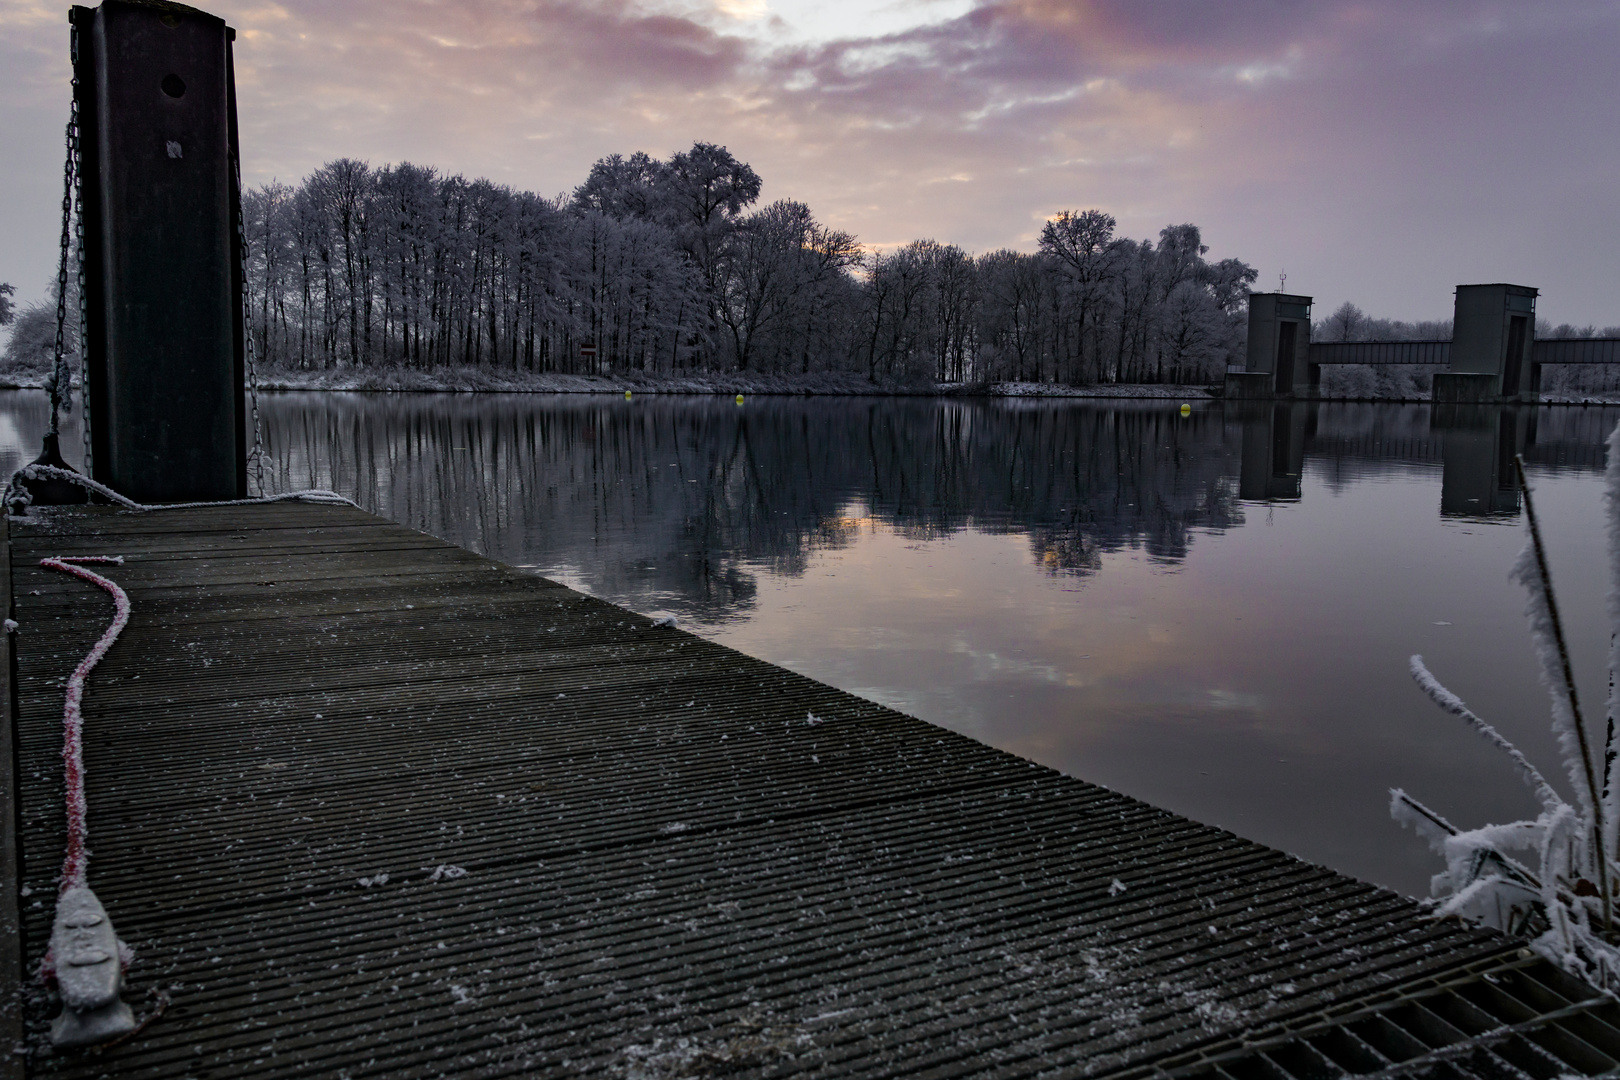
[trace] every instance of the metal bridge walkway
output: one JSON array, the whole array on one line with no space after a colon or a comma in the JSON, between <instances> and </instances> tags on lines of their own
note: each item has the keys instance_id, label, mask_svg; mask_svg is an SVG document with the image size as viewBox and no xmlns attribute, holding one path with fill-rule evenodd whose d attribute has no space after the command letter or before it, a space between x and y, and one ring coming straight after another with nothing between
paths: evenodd
<instances>
[{"instance_id":1,"label":"metal bridge walkway","mask_svg":"<svg viewBox=\"0 0 1620 1080\"><path fill-rule=\"evenodd\" d=\"M139 514L103 509L57 510L10 524L24 964L32 970L45 944L63 835L58 735L63 679L107 623L111 603L95 587L37 567L42 555L123 554L111 573L134 599L130 629L92 676L85 704L92 882L135 957L126 998L165 987L173 1004L136 1039L98 1053L40 1053L51 1004L24 979L27 1054L7 1059L12 1072L65 1077L794 1076L1095 1076L1332 1077L1350 1072L1427 1073L1505 1060L1513 1077L1604 1072L1620 1063L1617 1011L1496 936L1422 918L1414 905L1389 893L1052 771L350 508L284 504Z\"/></svg>"}]
</instances>

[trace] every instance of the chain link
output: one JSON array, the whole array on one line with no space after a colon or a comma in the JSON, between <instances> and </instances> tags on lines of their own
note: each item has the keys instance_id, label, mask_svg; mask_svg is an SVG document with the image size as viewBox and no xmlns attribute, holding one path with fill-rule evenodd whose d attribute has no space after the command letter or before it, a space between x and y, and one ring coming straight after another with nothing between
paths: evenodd
<instances>
[{"instance_id":1,"label":"chain link","mask_svg":"<svg viewBox=\"0 0 1620 1080\"><path fill-rule=\"evenodd\" d=\"M82 470L85 476L94 477L93 464L91 412L91 381L89 369L88 304L86 285L84 207L83 192L84 188L81 131L77 119L77 78L74 82L75 101L71 152L74 163L77 213L75 217L76 273L78 289L79 323L78 339L81 399L81 422L83 451Z\"/></svg>"},{"instance_id":2,"label":"chain link","mask_svg":"<svg viewBox=\"0 0 1620 1080\"><path fill-rule=\"evenodd\" d=\"M51 407L48 435L55 436L59 430L59 416L67 383L71 381L65 358L65 337L67 302L68 263L72 237L73 213L76 195L78 106L75 81L75 94L64 136L65 144L64 183L61 207L62 217L57 284L56 325L52 371L48 383Z\"/></svg>"},{"instance_id":3,"label":"chain link","mask_svg":"<svg viewBox=\"0 0 1620 1080\"><path fill-rule=\"evenodd\" d=\"M243 206L243 192L239 157L233 156L237 195L236 218L238 238L238 266L241 282L242 319L253 435L253 443L250 454L258 496L265 496L263 459L264 445L258 398L258 384L252 322L251 298L248 273L249 259L248 245Z\"/></svg>"}]
</instances>

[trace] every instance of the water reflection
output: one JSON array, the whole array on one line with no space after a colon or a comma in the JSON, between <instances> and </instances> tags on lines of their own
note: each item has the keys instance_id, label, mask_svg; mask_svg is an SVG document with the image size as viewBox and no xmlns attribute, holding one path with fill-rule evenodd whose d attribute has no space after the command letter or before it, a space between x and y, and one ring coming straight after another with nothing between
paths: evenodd
<instances>
[{"instance_id":1,"label":"water reflection","mask_svg":"<svg viewBox=\"0 0 1620 1080\"><path fill-rule=\"evenodd\" d=\"M817 550L838 550L868 516L915 539L942 538L964 529L1026 536L1036 565L1051 573L1088 574L1110 551L1139 547L1157 561L1179 562L1199 529L1220 531L1243 523L1243 503L1300 500L1306 457L1326 465L1330 487L1394 463L1443 464L1439 511L1448 516L1512 518L1520 506L1511 457L1523 452L1530 464L1600 470L1606 410L1520 408L1235 403L1182 416L1169 407L1125 403L1096 408L1062 402L764 398L740 409L728 400L647 397L631 402L583 396L391 396L288 394L271 398L264 414L273 490L318 486L354 493L367 508L506 561L574 572L608 595L655 595L689 617L712 623L747 611L756 587L753 571L797 575Z\"/></svg>"},{"instance_id":2,"label":"water reflection","mask_svg":"<svg viewBox=\"0 0 1620 1080\"><path fill-rule=\"evenodd\" d=\"M1550 772L1558 759L1522 621L1523 596L1505 575L1521 541L1510 457L1523 452L1536 485L1577 672L1589 700L1602 700L1606 629L1601 484L1604 439L1620 410L1591 408L1435 410L1422 406L1339 404L1196 408L1183 419L1173 403L757 398L740 408L728 399L503 396L283 394L263 398L273 487L332 487L391 518L646 612L674 612L699 633L1073 774L1405 891L1424 892L1434 857L1387 818L1387 787L1401 785L1460 823L1512 820L1535 808L1499 755L1440 714L1410 685L1405 660L1413 652ZM35 453L46 418L42 393L0 393L0 470L11 471ZM72 460L79 440L71 421L62 441Z\"/></svg>"},{"instance_id":3,"label":"water reflection","mask_svg":"<svg viewBox=\"0 0 1620 1080\"><path fill-rule=\"evenodd\" d=\"M1228 406L1225 411L1241 425L1242 450L1239 492L1241 499L1254 501L1295 500L1301 497L1305 444L1316 425L1318 410L1314 405L1302 403L1239 402Z\"/></svg>"},{"instance_id":4,"label":"water reflection","mask_svg":"<svg viewBox=\"0 0 1620 1080\"><path fill-rule=\"evenodd\" d=\"M1514 458L1536 443L1536 410L1514 406L1453 404L1434 408L1433 426L1444 433L1444 469L1441 499L1441 513L1448 516L1516 518L1520 508L1520 493Z\"/></svg>"},{"instance_id":5,"label":"water reflection","mask_svg":"<svg viewBox=\"0 0 1620 1080\"><path fill-rule=\"evenodd\" d=\"M1164 407L1080 410L1043 404L877 399L759 399L742 409L726 400L648 397L629 402L581 396L444 398L281 395L266 410L266 429L277 490L316 485L353 493L378 512L504 560L583 576L604 595L653 599L690 618L713 623L748 611L757 572L797 575L815 551L842 548L863 519L874 518L919 541L970 529L1027 536L1036 563L1050 573L1087 575L1107 552L1139 546L1157 560L1183 559L1197 528L1222 530L1242 521L1224 418L1214 411L1183 418Z\"/></svg>"}]
</instances>

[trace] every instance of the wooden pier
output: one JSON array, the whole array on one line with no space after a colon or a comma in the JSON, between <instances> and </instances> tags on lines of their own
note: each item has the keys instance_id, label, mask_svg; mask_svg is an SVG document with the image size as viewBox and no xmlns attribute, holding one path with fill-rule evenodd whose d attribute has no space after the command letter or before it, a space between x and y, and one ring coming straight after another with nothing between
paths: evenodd
<instances>
[{"instance_id":1,"label":"wooden pier","mask_svg":"<svg viewBox=\"0 0 1620 1080\"><path fill-rule=\"evenodd\" d=\"M1496 935L1430 919L1398 896L1055 772L351 508L291 503L138 514L99 507L42 511L9 525L14 662L9 722L18 850L0 901L20 904L21 939L0 910L0 959L24 987L9 1074L70 1077L793 1076L1334 1078L1345 1074L1550 1077L1620 1069L1620 1008ZM85 708L92 883L135 956L125 995L140 1016L167 993L168 1007L133 1039L102 1051L49 1053L45 1030L53 1006L38 980L64 838L60 743L63 680L106 625L112 605L97 588L37 566L44 555L124 555L110 573L133 597L130 628L91 678Z\"/></svg>"}]
</instances>

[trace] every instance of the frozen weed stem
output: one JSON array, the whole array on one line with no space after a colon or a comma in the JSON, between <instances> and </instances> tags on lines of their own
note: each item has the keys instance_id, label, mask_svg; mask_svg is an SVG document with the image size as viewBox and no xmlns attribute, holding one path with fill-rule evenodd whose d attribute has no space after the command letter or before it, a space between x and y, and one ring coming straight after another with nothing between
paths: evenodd
<instances>
[{"instance_id":1,"label":"frozen weed stem","mask_svg":"<svg viewBox=\"0 0 1620 1080\"><path fill-rule=\"evenodd\" d=\"M1620 938L1614 926L1615 885L1620 867L1620 837L1613 770L1616 754L1617 676L1620 672L1620 427L1608 439L1605 505L1611 576L1607 605L1611 628L1606 732L1601 762L1595 760L1580 704L1535 508L1521 458L1514 459L1525 506L1528 537L1510 575L1528 591L1526 610L1531 638L1551 704L1551 721L1575 801L1569 804L1520 750L1440 683L1416 655L1410 660L1413 677L1431 700L1506 753L1543 808L1535 819L1469 830L1460 829L1399 789L1392 790L1391 815L1423 836L1445 860L1447 868L1431 880L1437 914L1466 916L1510 934L1531 937L1531 948L1563 968L1610 992L1620 992Z\"/></svg>"}]
</instances>

